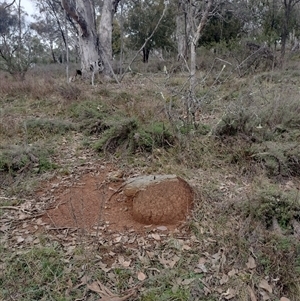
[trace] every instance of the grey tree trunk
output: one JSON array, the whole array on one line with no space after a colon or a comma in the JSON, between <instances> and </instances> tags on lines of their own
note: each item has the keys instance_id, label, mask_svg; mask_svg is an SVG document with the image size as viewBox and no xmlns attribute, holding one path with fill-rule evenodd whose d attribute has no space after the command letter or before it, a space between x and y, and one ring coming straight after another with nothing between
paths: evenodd
<instances>
[{"instance_id":1,"label":"grey tree trunk","mask_svg":"<svg viewBox=\"0 0 300 301\"><path fill-rule=\"evenodd\" d=\"M206 4L205 8L202 8L201 18L198 24L194 22L199 12L199 7L198 9L190 4L188 8L188 19L191 25L191 32L190 55L190 83L189 96L186 101L187 119L187 123L190 123L190 118L192 117L194 123L196 123L194 119L198 104L196 97L196 92L195 94L197 84L196 71L196 49L200 38L203 33L204 28L208 21L209 13L211 12L212 6L214 0L208 0Z\"/></svg>"},{"instance_id":2,"label":"grey tree trunk","mask_svg":"<svg viewBox=\"0 0 300 301\"><path fill-rule=\"evenodd\" d=\"M191 45L190 49L191 51L190 56L191 54L190 71L190 91L192 95L193 99L195 95L196 81L196 48L199 40L203 32L205 26L208 20L208 17L212 7L213 1L214 0L208 0L207 3L206 7L203 13L200 21L198 25L195 30L193 30Z\"/></svg>"},{"instance_id":3,"label":"grey tree trunk","mask_svg":"<svg viewBox=\"0 0 300 301\"><path fill-rule=\"evenodd\" d=\"M178 7L176 19L176 32L177 46L178 52L177 59L179 60L183 59L187 60L188 58L188 30L187 25L188 25L187 21L187 17L186 6L185 2L181 0L179 0L178 5Z\"/></svg>"},{"instance_id":4,"label":"grey tree trunk","mask_svg":"<svg viewBox=\"0 0 300 301\"><path fill-rule=\"evenodd\" d=\"M114 15L113 6L113 0L107 0L103 2L103 6L101 12L101 17L100 22L98 28L99 50L100 55L102 59L104 67L103 74L111 76L112 74L111 66L112 64L112 33L113 13Z\"/></svg>"},{"instance_id":5,"label":"grey tree trunk","mask_svg":"<svg viewBox=\"0 0 300 301\"><path fill-rule=\"evenodd\" d=\"M81 65L82 73L84 77L90 77L90 65L99 60L98 49L98 43L94 15L94 11L92 3L90 0L78 0L74 1L66 0L61 0L62 6L70 16L76 23L79 32L78 39L79 49L81 60Z\"/></svg>"}]
</instances>

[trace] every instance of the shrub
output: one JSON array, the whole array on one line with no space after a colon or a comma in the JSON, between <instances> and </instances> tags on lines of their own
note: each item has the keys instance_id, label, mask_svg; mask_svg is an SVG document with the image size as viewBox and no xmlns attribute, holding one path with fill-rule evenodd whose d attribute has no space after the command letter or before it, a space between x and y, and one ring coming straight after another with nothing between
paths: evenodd
<instances>
[{"instance_id":1,"label":"shrub","mask_svg":"<svg viewBox=\"0 0 300 301\"><path fill-rule=\"evenodd\" d=\"M30 171L39 172L37 173L44 172L56 168L55 164L51 162L50 156L53 154L53 150L42 145L30 146L14 145L16 146L4 147L0 153L0 172L7 173L11 175L14 175L22 173L27 173Z\"/></svg>"},{"instance_id":2,"label":"shrub","mask_svg":"<svg viewBox=\"0 0 300 301\"><path fill-rule=\"evenodd\" d=\"M25 124L26 129L28 134L32 136L37 136L51 134L51 135L56 134L63 134L71 130L75 130L76 126L72 123L71 122L54 119L45 119L39 118L41 119L31 119L26 121Z\"/></svg>"},{"instance_id":3,"label":"shrub","mask_svg":"<svg viewBox=\"0 0 300 301\"><path fill-rule=\"evenodd\" d=\"M273 218L277 220L281 228L287 230L291 230L291 221L294 219L300 223L300 203L299 198L298 191L287 191L285 192L281 190L277 186L270 184L266 187L260 188L255 192L253 197L249 200L248 207L248 213L255 219L260 221L264 224L267 229L271 228L273 222Z\"/></svg>"}]
</instances>

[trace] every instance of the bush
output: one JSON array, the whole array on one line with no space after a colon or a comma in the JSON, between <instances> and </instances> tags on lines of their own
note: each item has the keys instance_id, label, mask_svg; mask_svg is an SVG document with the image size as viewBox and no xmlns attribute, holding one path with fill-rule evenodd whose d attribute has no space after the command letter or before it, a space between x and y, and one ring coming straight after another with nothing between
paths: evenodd
<instances>
[{"instance_id":1,"label":"bush","mask_svg":"<svg viewBox=\"0 0 300 301\"><path fill-rule=\"evenodd\" d=\"M169 148L175 142L175 138L163 122L159 122L143 125L139 124L135 119L126 118L124 119L109 123L100 124L104 130L101 139L96 143L95 148L99 151L114 153L121 147L127 149L130 153L134 153L137 151L146 151L150 152L156 148Z\"/></svg>"},{"instance_id":2,"label":"bush","mask_svg":"<svg viewBox=\"0 0 300 301\"><path fill-rule=\"evenodd\" d=\"M25 146L17 145L4 148L0 151L0 172L7 173L11 175L26 173L33 171L39 173L56 168L55 164L51 162L50 156L53 154L53 150L44 146L40 145L32 146Z\"/></svg>"},{"instance_id":3,"label":"bush","mask_svg":"<svg viewBox=\"0 0 300 301\"><path fill-rule=\"evenodd\" d=\"M167 126L162 122L153 122L155 123L145 125L140 127L135 133L134 137L135 151L136 149L147 151L151 151L155 148L168 148L173 145L175 141L175 137L171 133Z\"/></svg>"},{"instance_id":4,"label":"bush","mask_svg":"<svg viewBox=\"0 0 300 301\"><path fill-rule=\"evenodd\" d=\"M30 136L41 136L57 134L63 134L71 130L75 130L76 126L72 123L71 122L53 119L44 119L40 118L42 119L32 119L25 121L25 125L27 132Z\"/></svg>"},{"instance_id":5,"label":"bush","mask_svg":"<svg viewBox=\"0 0 300 301\"><path fill-rule=\"evenodd\" d=\"M300 205L298 191L294 190L287 191L283 191L276 186L269 183L266 187L258 188L254 193L253 197L249 201L247 211L253 218L260 221L264 224L267 229L271 228L273 223L273 219L277 220L281 228L287 231L291 231L292 228L291 221L295 219L296 221L300 222Z\"/></svg>"}]
</instances>

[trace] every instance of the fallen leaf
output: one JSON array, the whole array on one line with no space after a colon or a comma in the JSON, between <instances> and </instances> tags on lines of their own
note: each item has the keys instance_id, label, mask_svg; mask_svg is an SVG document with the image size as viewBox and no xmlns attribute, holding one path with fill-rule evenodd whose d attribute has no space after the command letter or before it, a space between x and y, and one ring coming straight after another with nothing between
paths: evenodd
<instances>
[{"instance_id":1,"label":"fallen leaf","mask_svg":"<svg viewBox=\"0 0 300 301\"><path fill-rule=\"evenodd\" d=\"M218 261L221 257L220 252L213 254L212 256L215 261Z\"/></svg>"},{"instance_id":2,"label":"fallen leaf","mask_svg":"<svg viewBox=\"0 0 300 301\"><path fill-rule=\"evenodd\" d=\"M99 301L124 301L129 299L135 292L134 290L133 290L126 295L122 297L120 297L111 292L108 288L98 281L96 281L91 284L87 284L87 288L90 290L95 292L99 294L101 298Z\"/></svg>"},{"instance_id":3,"label":"fallen leaf","mask_svg":"<svg viewBox=\"0 0 300 301\"><path fill-rule=\"evenodd\" d=\"M112 268L108 268L107 266L108 265L101 262L97 264L99 265L99 266L102 270L103 271L106 273L110 271L111 269Z\"/></svg>"},{"instance_id":4,"label":"fallen leaf","mask_svg":"<svg viewBox=\"0 0 300 301\"><path fill-rule=\"evenodd\" d=\"M176 293L179 289L179 285L178 284L174 284L172 288L171 289L172 293L175 294L176 294Z\"/></svg>"},{"instance_id":5,"label":"fallen leaf","mask_svg":"<svg viewBox=\"0 0 300 301\"><path fill-rule=\"evenodd\" d=\"M124 267L126 268L130 266L131 263L130 259L129 261L125 261L124 257L123 256L119 256L118 259L119 263Z\"/></svg>"},{"instance_id":6,"label":"fallen leaf","mask_svg":"<svg viewBox=\"0 0 300 301\"><path fill-rule=\"evenodd\" d=\"M265 289L267 292L272 293L272 288L265 279L262 279L260 283L259 282L259 287Z\"/></svg>"},{"instance_id":7,"label":"fallen leaf","mask_svg":"<svg viewBox=\"0 0 300 301\"><path fill-rule=\"evenodd\" d=\"M203 264L207 262L207 259L205 257L201 257L198 262L200 263L198 264Z\"/></svg>"},{"instance_id":8,"label":"fallen leaf","mask_svg":"<svg viewBox=\"0 0 300 301\"><path fill-rule=\"evenodd\" d=\"M147 278L145 274L142 272L138 272L138 279L139 281L143 281Z\"/></svg>"},{"instance_id":9,"label":"fallen leaf","mask_svg":"<svg viewBox=\"0 0 300 301\"><path fill-rule=\"evenodd\" d=\"M257 301L257 299L251 287L249 286L247 287L249 292L251 301Z\"/></svg>"},{"instance_id":10,"label":"fallen leaf","mask_svg":"<svg viewBox=\"0 0 300 301\"><path fill-rule=\"evenodd\" d=\"M222 285L228 282L229 278L228 275L224 274L223 275L221 280L220 281L221 286Z\"/></svg>"},{"instance_id":11,"label":"fallen leaf","mask_svg":"<svg viewBox=\"0 0 300 301\"><path fill-rule=\"evenodd\" d=\"M157 230L164 231L168 230L169 229L165 226L159 226L158 225Z\"/></svg>"},{"instance_id":12,"label":"fallen leaf","mask_svg":"<svg viewBox=\"0 0 300 301\"><path fill-rule=\"evenodd\" d=\"M186 279L181 282L181 285L185 285L185 286L190 284L191 283L196 279L194 278L189 278L191 279Z\"/></svg>"},{"instance_id":13,"label":"fallen leaf","mask_svg":"<svg viewBox=\"0 0 300 301\"><path fill-rule=\"evenodd\" d=\"M176 263L180 260L180 256L179 258L176 254L173 258L174 259L169 261L169 265L172 269L174 267Z\"/></svg>"},{"instance_id":14,"label":"fallen leaf","mask_svg":"<svg viewBox=\"0 0 300 301\"><path fill-rule=\"evenodd\" d=\"M158 241L160 241L161 240L160 235L156 233L153 233L151 234L152 238L153 238Z\"/></svg>"},{"instance_id":15,"label":"fallen leaf","mask_svg":"<svg viewBox=\"0 0 300 301\"><path fill-rule=\"evenodd\" d=\"M282 297L281 296L280 301L289 301L291 300L285 297Z\"/></svg>"},{"instance_id":16,"label":"fallen leaf","mask_svg":"<svg viewBox=\"0 0 300 301\"><path fill-rule=\"evenodd\" d=\"M262 296L263 301L270 300L270 297L267 292L262 291L261 293L260 291L260 295Z\"/></svg>"},{"instance_id":17,"label":"fallen leaf","mask_svg":"<svg viewBox=\"0 0 300 301\"><path fill-rule=\"evenodd\" d=\"M191 247L187 245L183 245L182 248L182 250L186 250L187 251L191 250Z\"/></svg>"},{"instance_id":18,"label":"fallen leaf","mask_svg":"<svg viewBox=\"0 0 300 301\"><path fill-rule=\"evenodd\" d=\"M22 243L25 239L23 237L19 236L16 238L17 242L18 243Z\"/></svg>"},{"instance_id":19,"label":"fallen leaf","mask_svg":"<svg viewBox=\"0 0 300 301\"><path fill-rule=\"evenodd\" d=\"M72 280L70 278L67 283L68 288L72 288L73 286Z\"/></svg>"},{"instance_id":20,"label":"fallen leaf","mask_svg":"<svg viewBox=\"0 0 300 301\"><path fill-rule=\"evenodd\" d=\"M249 256L248 261L246 264L246 265L248 269L252 269L256 268L256 266L255 259L251 256Z\"/></svg>"},{"instance_id":21,"label":"fallen leaf","mask_svg":"<svg viewBox=\"0 0 300 301\"><path fill-rule=\"evenodd\" d=\"M200 264L200 262L197 266L197 268L199 268L203 273L207 273L207 269L204 264Z\"/></svg>"},{"instance_id":22,"label":"fallen leaf","mask_svg":"<svg viewBox=\"0 0 300 301\"><path fill-rule=\"evenodd\" d=\"M27 214L25 214L21 213L19 216L19 220L23 220L29 217Z\"/></svg>"},{"instance_id":23,"label":"fallen leaf","mask_svg":"<svg viewBox=\"0 0 300 301\"><path fill-rule=\"evenodd\" d=\"M103 292L102 291L97 281L94 282L90 284L87 284L87 288L90 290L99 294Z\"/></svg>"},{"instance_id":24,"label":"fallen leaf","mask_svg":"<svg viewBox=\"0 0 300 301\"><path fill-rule=\"evenodd\" d=\"M116 237L114 240L115 243L117 243L121 242L122 238L122 236L118 236L120 237Z\"/></svg>"},{"instance_id":25,"label":"fallen leaf","mask_svg":"<svg viewBox=\"0 0 300 301\"><path fill-rule=\"evenodd\" d=\"M231 277L237 274L238 272L238 270L236 269L232 269L232 270L228 272L228 276Z\"/></svg>"},{"instance_id":26,"label":"fallen leaf","mask_svg":"<svg viewBox=\"0 0 300 301\"><path fill-rule=\"evenodd\" d=\"M225 296L223 297L227 300L229 300L235 297L236 293L234 289L230 288L227 288L229 289L225 292L227 293L222 293L221 296Z\"/></svg>"}]
</instances>

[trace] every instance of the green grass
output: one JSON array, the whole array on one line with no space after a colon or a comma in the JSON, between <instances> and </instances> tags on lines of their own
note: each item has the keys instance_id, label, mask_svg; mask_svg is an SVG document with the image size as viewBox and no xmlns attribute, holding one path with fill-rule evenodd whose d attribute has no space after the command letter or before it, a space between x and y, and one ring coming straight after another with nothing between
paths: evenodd
<instances>
[{"instance_id":1,"label":"green grass","mask_svg":"<svg viewBox=\"0 0 300 301\"><path fill-rule=\"evenodd\" d=\"M64 273L64 264L61 255L61 251L56 248L41 247L37 247L30 250L17 254L13 254L9 257L5 257L5 269L1 276L0 282L1 284L1 293L3 300L8 300L11 298L16 298L19 300L43 300L47 299L64 300L71 300L71 298L63 298L60 291L66 284L68 276Z\"/></svg>"},{"instance_id":2,"label":"green grass","mask_svg":"<svg viewBox=\"0 0 300 301\"><path fill-rule=\"evenodd\" d=\"M39 173L55 169L56 165L51 162L51 157L54 153L53 147L45 145L38 144L36 145L16 145L5 147L1 149L0 158L0 171L5 172L12 175L16 175L16 173L19 173L31 171L37 173Z\"/></svg>"},{"instance_id":3,"label":"green grass","mask_svg":"<svg viewBox=\"0 0 300 301\"><path fill-rule=\"evenodd\" d=\"M89 289L82 279L86 275L89 284L97 280L121 297L128 289L136 287L137 293L131 300L142 301L193 300L216 301L231 287L240 292L233 298L244 301L242 293L247 294L247 285L254 288L256 296L260 295L259 283L263 279L279 279L272 282L273 290L270 300L278 300L284 295L296 301L300 293L300 247L291 221L300 222L300 206L297 185L299 181L300 157L298 145L300 141L299 72L293 71L266 72L239 79L228 71L215 83L219 70L210 70L196 92L199 102L199 120L188 124L185 118L186 74L171 75L169 79L151 74L129 78L130 91L111 83L103 83L93 88L83 83L69 85L59 84L60 79L43 82L40 77L35 84L29 80L22 84L0 84L1 93L0 100L0 184L5 197L0 206L21 206L29 190L30 199L36 197L34 187L38 187L44 177L77 176L77 168L84 169L85 164L114 162L128 173L175 173L188 179L196 189L195 207L190 219L183 229L155 243L148 236L151 232L143 234L147 245L133 246L125 252L117 248L109 239L97 241L86 234L60 232L40 234L38 243L16 244L15 236L24 234L24 221L17 220L20 213L0 208L5 227L1 228L0 247L0 299L7 300L96 300L100 297ZM131 263L127 269L117 262L119 254ZM238 270L221 286L220 279L234 269ZM247 265L250 255L255 259L256 267L248 270ZM281 233L273 232L273 219L278 222ZM137 278L138 271L147 275L142 283ZM203 261L207 272L200 271L199 264ZM198 78L203 79L203 69ZM102 268L106 261L108 270ZM175 257L176 263L170 266ZM170 107L167 100L172 100Z\"/></svg>"}]
</instances>

